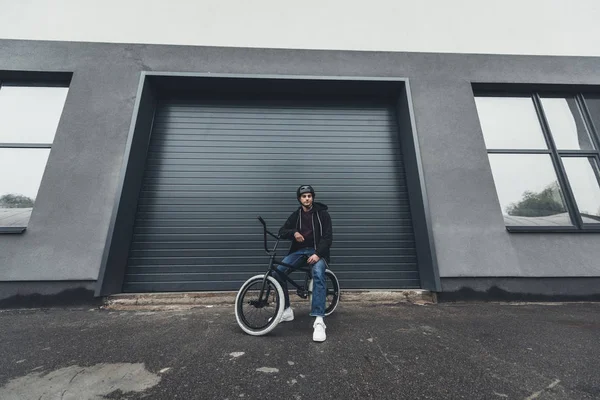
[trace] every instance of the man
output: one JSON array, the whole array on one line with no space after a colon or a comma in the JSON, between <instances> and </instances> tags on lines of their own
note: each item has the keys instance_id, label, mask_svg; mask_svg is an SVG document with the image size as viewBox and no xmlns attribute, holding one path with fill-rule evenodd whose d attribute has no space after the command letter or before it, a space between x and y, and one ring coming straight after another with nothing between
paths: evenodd
<instances>
[{"instance_id":1,"label":"man","mask_svg":"<svg viewBox=\"0 0 600 400\"><path fill-rule=\"evenodd\" d=\"M293 212L279 231L280 237L293 241L288 255L283 259L284 264L295 265L305 257L309 257L306 262L312 266L313 286L312 293L311 316L315 317L314 325L313 340L317 342L322 342L326 340L326 326L323 320L325 312L326 290L326 277L325 273L330 256L330 249L332 242L332 222L325 204L314 202L315 196L315 190L309 185L302 185L297 190L296 194L301 206ZM290 304L287 283L284 279L279 279L284 289L285 301L285 309L281 321L291 321L295 318ZM277 268L285 274L289 268L281 265Z\"/></svg>"}]
</instances>

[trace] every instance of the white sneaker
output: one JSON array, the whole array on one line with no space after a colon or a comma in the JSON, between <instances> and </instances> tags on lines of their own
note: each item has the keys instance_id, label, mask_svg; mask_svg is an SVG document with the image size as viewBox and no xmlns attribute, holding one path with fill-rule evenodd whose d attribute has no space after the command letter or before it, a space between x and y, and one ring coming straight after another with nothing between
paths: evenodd
<instances>
[{"instance_id":1,"label":"white sneaker","mask_svg":"<svg viewBox=\"0 0 600 400\"><path fill-rule=\"evenodd\" d=\"M293 321L294 319L294 315L293 311L291 307L287 307L289 308L284 309L280 322L286 322Z\"/></svg>"},{"instance_id":2,"label":"white sneaker","mask_svg":"<svg viewBox=\"0 0 600 400\"><path fill-rule=\"evenodd\" d=\"M322 319L317 318L314 324L313 325L314 329L313 336L313 341L318 342L322 342L326 340L326 326Z\"/></svg>"}]
</instances>

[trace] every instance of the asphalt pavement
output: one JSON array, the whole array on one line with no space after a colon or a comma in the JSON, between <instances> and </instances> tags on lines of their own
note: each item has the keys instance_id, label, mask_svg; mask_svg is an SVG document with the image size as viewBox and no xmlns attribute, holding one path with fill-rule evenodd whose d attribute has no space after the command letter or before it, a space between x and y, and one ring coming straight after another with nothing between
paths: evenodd
<instances>
[{"instance_id":1,"label":"asphalt pavement","mask_svg":"<svg viewBox=\"0 0 600 400\"><path fill-rule=\"evenodd\" d=\"M251 337L238 328L232 306L204 306L199 308L164 311L113 311L96 308L0 310L0 399L239 399L600 399L600 303L533 304L513 303L453 303L426 305L402 304L346 304L342 302L335 313L327 319L327 342L312 343L312 322L306 302L296 303L296 321L280 324L272 333L262 337Z\"/></svg>"}]
</instances>

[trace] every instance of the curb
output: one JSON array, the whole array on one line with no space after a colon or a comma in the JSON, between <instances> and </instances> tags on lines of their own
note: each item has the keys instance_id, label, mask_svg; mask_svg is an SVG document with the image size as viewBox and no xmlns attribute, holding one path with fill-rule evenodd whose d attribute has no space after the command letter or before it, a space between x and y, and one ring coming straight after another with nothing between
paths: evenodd
<instances>
[{"instance_id":1,"label":"curb","mask_svg":"<svg viewBox=\"0 0 600 400\"><path fill-rule=\"evenodd\" d=\"M177 293L147 293L119 294L106 297L102 308L112 310L161 310L165 311L187 309L198 307L227 306L233 306L237 292L179 292ZM406 290L390 291L349 290L342 291L340 301L344 303L363 304L387 304L408 303L421 305L438 303L436 293L424 290ZM293 292L290 292L293 299Z\"/></svg>"}]
</instances>

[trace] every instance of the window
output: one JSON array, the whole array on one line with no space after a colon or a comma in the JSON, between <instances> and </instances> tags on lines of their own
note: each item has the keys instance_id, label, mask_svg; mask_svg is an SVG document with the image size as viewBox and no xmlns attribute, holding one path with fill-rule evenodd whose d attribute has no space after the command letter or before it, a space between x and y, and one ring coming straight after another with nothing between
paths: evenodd
<instances>
[{"instance_id":1,"label":"window","mask_svg":"<svg viewBox=\"0 0 600 400\"><path fill-rule=\"evenodd\" d=\"M476 95L475 100L495 184L506 226L509 231L600 231L600 145L597 128L600 128L600 96L590 96L579 93L564 95L550 94L534 92L520 95L488 94Z\"/></svg>"},{"instance_id":2,"label":"window","mask_svg":"<svg viewBox=\"0 0 600 400\"><path fill-rule=\"evenodd\" d=\"M0 82L0 233L22 233L27 227L50 152L68 89L63 87L36 86L12 84Z\"/></svg>"}]
</instances>

